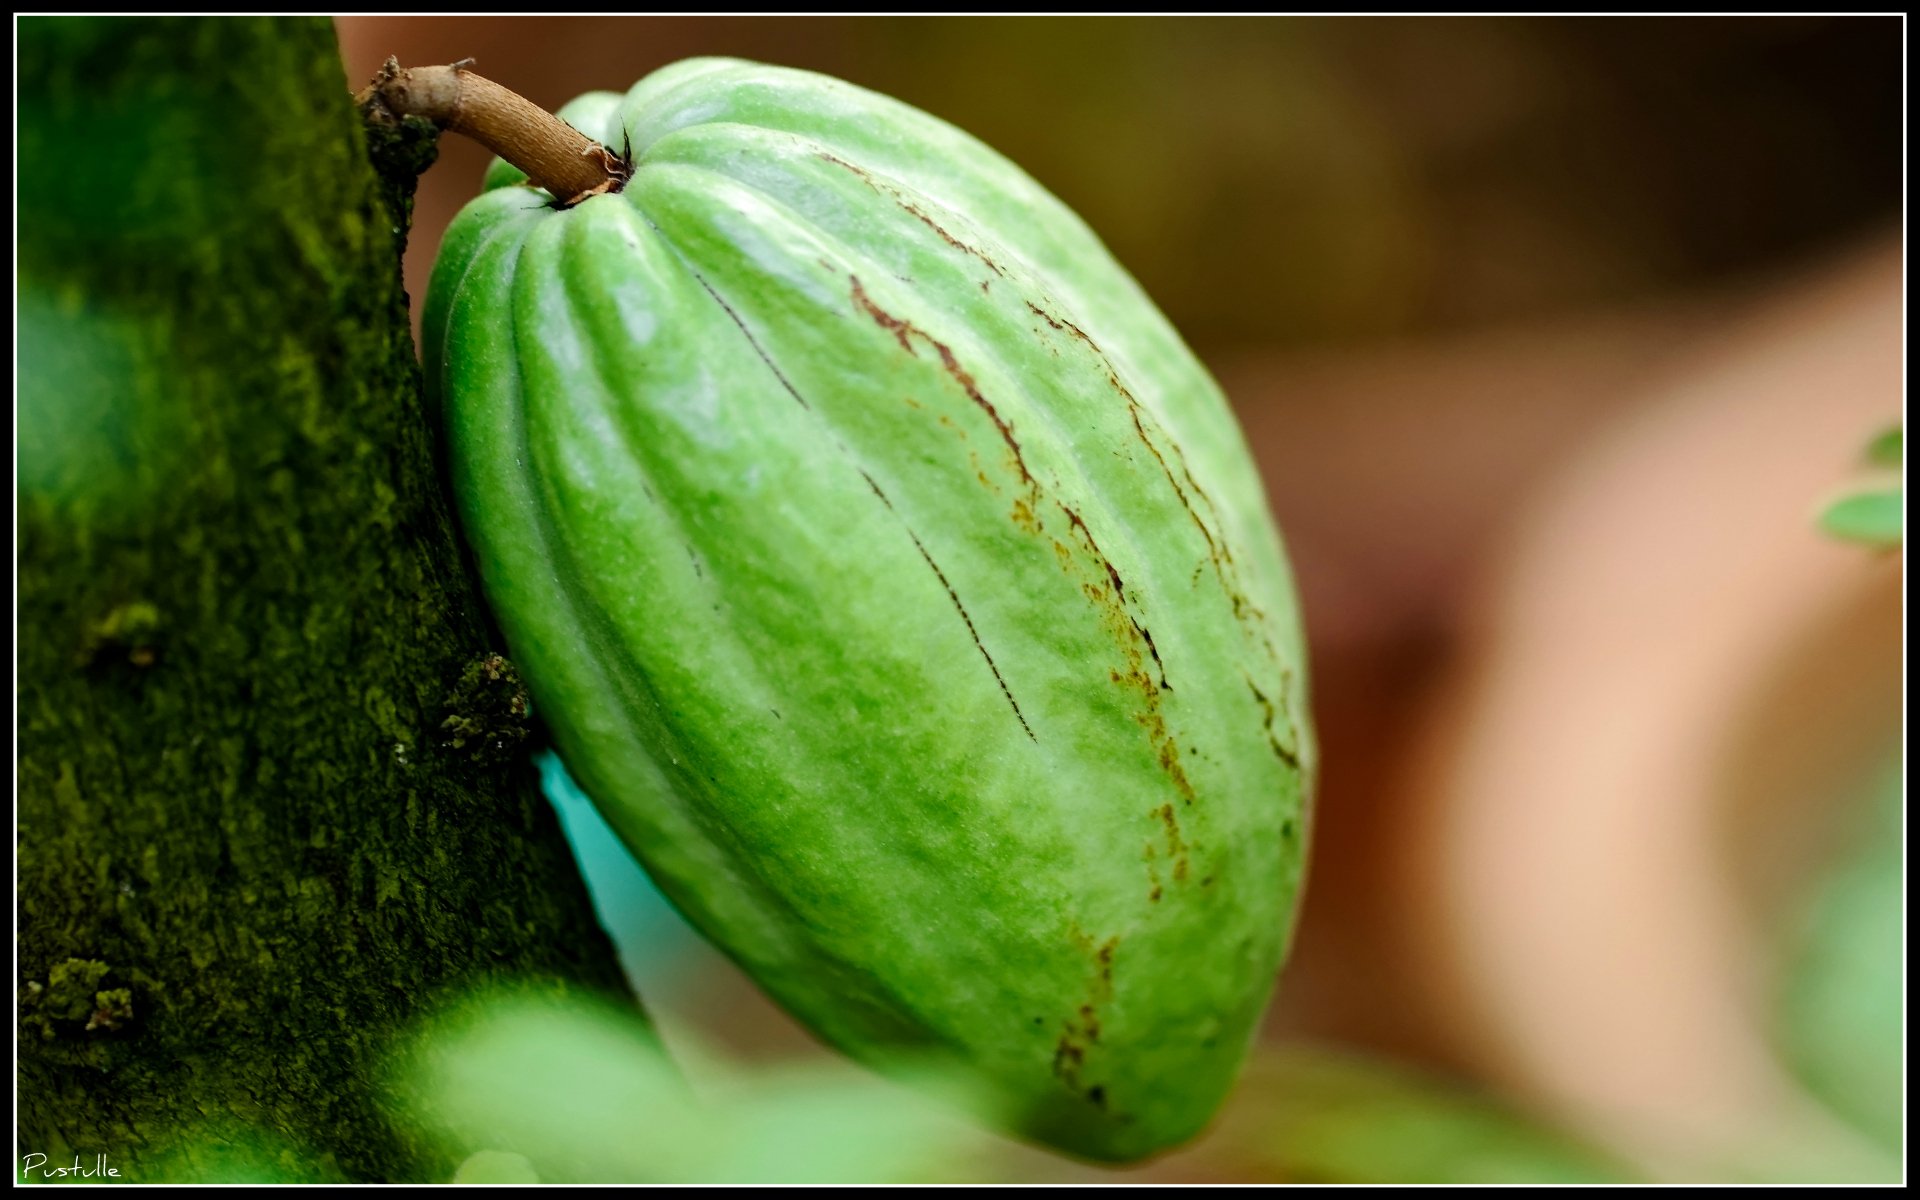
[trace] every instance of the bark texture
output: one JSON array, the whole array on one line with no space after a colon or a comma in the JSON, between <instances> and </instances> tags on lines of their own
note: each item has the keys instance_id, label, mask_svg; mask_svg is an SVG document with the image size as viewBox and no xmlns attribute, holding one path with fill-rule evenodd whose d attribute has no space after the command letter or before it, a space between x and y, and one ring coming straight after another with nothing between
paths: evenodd
<instances>
[{"instance_id":1,"label":"bark texture","mask_svg":"<svg viewBox=\"0 0 1920 1200\"><path fill-rule=\"evenodd\" d=\"M424 412L398 265L409 187L376 176L328 21L24 19L19 23L18 829L19 1152L105 1162L126 1179L449 1179L459 1152L430 1138L386 1070L398 1036L433 1005L472 986L510 980L546 992L619 990L617 966L523 749L527 720L511 668L487 655L495 643L443 497L432 414ZM377 138L402 175L432 155L425 127Z\"/></svg>"}]
</instances>

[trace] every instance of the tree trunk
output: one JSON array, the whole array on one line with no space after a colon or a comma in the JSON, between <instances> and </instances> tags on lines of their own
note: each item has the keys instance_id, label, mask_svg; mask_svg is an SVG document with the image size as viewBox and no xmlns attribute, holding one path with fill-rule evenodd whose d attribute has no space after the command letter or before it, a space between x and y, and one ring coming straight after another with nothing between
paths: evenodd
<instances>
[{"instance_id":1,"label":"tree trunk","mask_svg":"<svg viewBox=\"0 0 1920 1200\"><path fill-rule=\"evenodd\" d=\"M508 666L486 656L492 635L445 500L398 273L410 172L382 192L327 20L24 20L19 23L18 899L20 1153L118 1170L120 1179L447 1179L461 1150L435 1143L387 1081L387 1058L413 1020L464 988L512 979L548 992L618 990L619 971L525 754L525 703ZM431 158L431 139L390 143Z\"/></svg>"}]
</instances>

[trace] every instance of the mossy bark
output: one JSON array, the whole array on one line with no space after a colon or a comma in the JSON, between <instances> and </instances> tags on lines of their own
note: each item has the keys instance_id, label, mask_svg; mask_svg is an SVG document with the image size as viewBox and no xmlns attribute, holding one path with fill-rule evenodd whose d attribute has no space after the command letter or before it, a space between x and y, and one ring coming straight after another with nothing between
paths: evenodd
<instances>
[{"instance_id":1,"label":"mossy bark","mask_svg":"<svg viewBox=\"0 0 1920 1200\"><path fill-rule=\"evenodd\" d=\"M617 966L524 753L510 751L526 717L510 698L475 692L516 685L486 657L494 643L444 498L397 271L408 189L377 177L326 20L22 20L18 28L20 299L18 690L19 1151L118 1169L120 1179L448 1179L458 1154L416 1124L386 1065L413 1020L464 988L511 979L545 991L619 989Z\"/></svg>"}]
</instances>

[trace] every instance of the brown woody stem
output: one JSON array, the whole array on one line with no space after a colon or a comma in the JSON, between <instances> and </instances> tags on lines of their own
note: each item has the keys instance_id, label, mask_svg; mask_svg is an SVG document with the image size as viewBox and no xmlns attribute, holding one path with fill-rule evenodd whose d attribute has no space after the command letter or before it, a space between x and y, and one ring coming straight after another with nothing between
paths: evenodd
<instances>
[{"instance_id":1,"label":"brown woody stem","mask_svg":"<svg viewBox=\"0 0 1920 1200\"><path fill-rule=\"evenodd\" d=\"M530 183L551 193L565 207L592 196L621 189L629 175L626 160L526 99L466 68L471 59L449 65L403 69L391 58L362 97L377 98L396 118L414 114L479 142L528 174Z\"/></svg>"}]
</instances>

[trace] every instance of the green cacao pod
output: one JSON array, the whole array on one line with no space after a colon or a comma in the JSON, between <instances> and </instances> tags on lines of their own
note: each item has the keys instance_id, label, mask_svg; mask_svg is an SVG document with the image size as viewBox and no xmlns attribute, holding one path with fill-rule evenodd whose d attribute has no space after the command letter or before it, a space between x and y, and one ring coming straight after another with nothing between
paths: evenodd
<instances>
[{"instance_id":1,"label":"green cacao pod","mask_svg":"<svg viewBox=\"0 0 1920 1200\"><path fill-rule=\"evenodd\" d=\"M685 915L821 1037L876 1066L933 1060L977 1083L1017 1131L1083 1156L1130 1160L1186 1139L1204 1125L1231 1085L1282 963L1302 885L1313 753L1295 594L1255 469L1219 389L1155 307L1076 216L1011 163L960 131L904 104L810 72L698 59L659 70L626 93L582 96L560 115L634 161L626 188L559 210L502 163L445 236L424 318L429 374L449 420L453 486L491 605L568 769Z\"/></svg>"}]
</instances>

